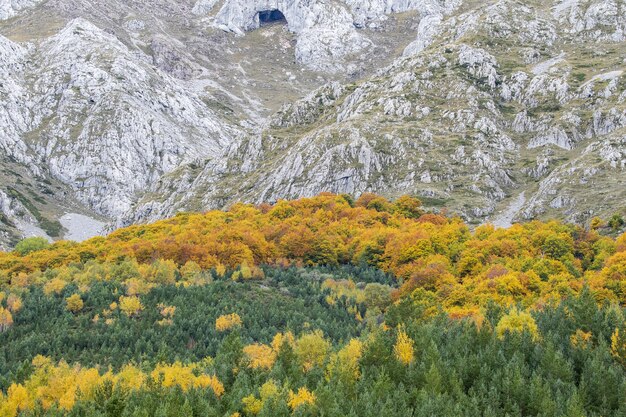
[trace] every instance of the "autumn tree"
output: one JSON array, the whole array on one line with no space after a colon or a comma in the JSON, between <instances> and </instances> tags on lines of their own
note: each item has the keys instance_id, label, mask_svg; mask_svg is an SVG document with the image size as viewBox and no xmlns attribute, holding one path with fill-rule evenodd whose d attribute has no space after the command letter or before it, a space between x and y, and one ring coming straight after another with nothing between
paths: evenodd
<instances>
[{"instance_id":1,"label":"autumn tree","mask_svg":"<svg viewBox=\"0 0 626 417\"><path fill-rule=\"evenodd\" d=\"M506 334L520 334L526 332L528 332L534 340L539 340L539 332L538 327L532 315L527 312L521 311L517 309L512 309L509 313L501 318L496 327L496 333L500 339L504 338Z\"/></svg>"},{"instance_id":2,"label":"autumn tree","mask_svg":"<svg viewBox=\"0 0 626 417\"><path fill-rule=\"evenodd\" d=\"M230 313L232 314L223 315L218 317L215 322L215 327L218 332L223 332L242 325L242 320L240 316L236 313Z\"/></svg>"},{"instance_id":3,"label":"autumn tree","mask_svg":"<svg viewBox=\"0 0 626 417\"><path fill-rule=\"evenodd\" d=\"M336 377L341 378L344 382L353 383L360 377L359 361L363 352L363 343L357 339L351 339L346 346L345 346L334 355L332 357L327 368L327 380Z\"/></svg>"},{"instance_id":4,"label":"autumn tree","mask_svg":"<svg viewBox=\"0 0 626 417\"><path fill-rule=\"evenodd\" d=\"M310 406L314 405L316 400L316 396L310 391L305 387L301 387L303 388L299 388L297 392L290 391L289 396L288 404L290 408L294 411L300 407L306 406Z\"/></svg>"},{"instance_id":5,"label":"autumn tree","mask_svg":"<svg viewBox=\"0 0 626 417\"><path fill-rule=\"evenodd\" d=\"M276 358L276 352L269 346L262 344L257 343L244 347L243 352L248 362L248 367L255 369L264 369L268 370L272 368Z\"/></svg>"},{"instance_id":6,"label":"autumn tree","mask_svg":"<svg viewBox=\"0 0 626 417\"><path fill-rule=\"evenodd\" d=\"M44 292L46 295L59 294L61 293L68 283L62 279L58 278L53 278L44 285Z\"/></svg>"},{"instance_id":7,"label":"autumn tree","mask_svg":"<svg viewBox=\"0 0 626 417\"><path fill-rule=\"evenodd\" d=\"M9 329L13 324L13 317L10 311L4 307L0 306L0 332L3 332Z\"/></svg>"},{"instance_id":8,"label":"autumn tree","mask_svg":"<svg viewBox=\"0 0 626 417\"><path fill-rule=\"evenodd\" d=\"M83 309L84 303L80 295L75 293L66 299L66 309L73 313L77 313Z\"/></svg>"},{"instance_id":9,"label":"autumn tree","mask_svg":"<svg viewBox=\"0 0 626 417\"><path fill-rule=\"evenodd\" d=\"M118 303L119 308L123 313L129 317L136 317L144 308L140 300L137 296L121 296L119 299L119 305Z\"/></svg>"},{"instance_id":10,"label":"autumn tree","mask_svg":"<svg viewBox=\"0 0 626 417\"><path fill-rule=\"evenodd\" d=\"M626 368L626 337L625 332L620 330L616 328L613 333L611 337L611 353L620 364Z\"/></svg>"},{"instance_id":11,"label":"autumn tree","mask_svg":"<svg viewBox=\"0 0 626 417\"><path fill-rule=\"evenodd\" d=\"M401 363L405 365L410 365L414 360L414 343L413 341L402 328L398 332L395 345L394 346L394 353L397 360Z\"/></svg>"},{"instance_id":12,"label":"autumn tree","mask_svg":"<svg viewBox=\"0 0 626 417\"><path fill-rule=\"evenodd\" d=\"M322 365L330 348L330 343L324 337L321 331L315 331L315 332L304 334L295 342L295 352L302 366L305 371L310 371L313 367Z\"/></svg>"},{"instance_id":13,"label":"autumn tree","mask_svg":"<svg viewBox=\"0 0 626 417\"><path fill-rule=\"evenodd\" d=\"M403 195L396 200L393 204L394 210L395 212L404 216L408 218L418 218L425 213L422 208L422 204L420 200L411 196Z\"/></svg>"}]
</instances>

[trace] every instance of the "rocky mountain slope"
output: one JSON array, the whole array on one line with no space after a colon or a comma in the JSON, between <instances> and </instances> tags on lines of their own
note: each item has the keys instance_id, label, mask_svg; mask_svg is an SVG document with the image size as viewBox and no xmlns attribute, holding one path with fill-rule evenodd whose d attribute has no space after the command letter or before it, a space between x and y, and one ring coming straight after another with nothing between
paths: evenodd
<instances>
[{"instance_id":1,"label":"rocky mountain slope","mask_svg":"<svg viewBox=\"0 0 626 417\"><path fill-rule=\"evenodd\" d=\"M446 206L471 221L506 224L514 220L555 217L584 222L594 215L608 216L626 207L626 0L491 1L453 0L256 0L123 2L118 0L91 2L60 0L0 0L0 124L2 240L6 246L25 234L74 235L60 220L70 212L117 225L156 219L180 211L223 207L235 201L259 202L310 195L325 191L356 194L372 191L392 196L408 193L420 196L430 207ZM270 22L258 12L279 10L285 18Z\"/></svg>"}]
</instances>

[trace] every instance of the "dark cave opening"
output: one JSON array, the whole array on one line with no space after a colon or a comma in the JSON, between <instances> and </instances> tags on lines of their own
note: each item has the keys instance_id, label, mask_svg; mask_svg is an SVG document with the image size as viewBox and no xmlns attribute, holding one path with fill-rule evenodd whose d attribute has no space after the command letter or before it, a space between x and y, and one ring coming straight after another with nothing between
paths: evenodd
<instances>
[{"instance_id":1,"label":"dark cave opening","mask_svg":"<svg viewBox=\"0 0 626 417\"><path fill-rule=\"evenodd\" d=\"M275 9L273 10L269 10L261 11L258 13L260 25L262 26L277 23L287 24L287 21L284 15L280 10Z\"/></svg>"}]
</instances>

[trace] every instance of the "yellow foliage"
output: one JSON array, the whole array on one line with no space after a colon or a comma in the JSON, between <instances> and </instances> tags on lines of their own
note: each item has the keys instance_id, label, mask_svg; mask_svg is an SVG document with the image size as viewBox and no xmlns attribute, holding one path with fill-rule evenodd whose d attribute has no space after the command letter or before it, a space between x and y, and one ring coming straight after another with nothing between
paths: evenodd
<instances>
[{"instance_id":1,"label":"yellow foliage","mask_svg":"<svg viewBox=\"0 0 626 417\"><path fill-rule=\"evenodd\" d=\"M126 288L126 294L130 296L136 296L148 293L154 285L141 279L134 277L123 282Z\"/></svg>"},{"instance_id":2,"label":"yellow foliage","mask_svg":"<svg viewBox=\"0 0 626 417\"><path fill-rule=\"evenodd\" d=\"M278 387L273 380L269 380L261 386L260 391L260 399L254 396L255 395L250 395L242 399L242 402L244 406L244 411L249 415L256 415L260 413L264 405L267 400L278 396L279 392L279 388Z\"/></svg>"},{"instance_id":3,"label":"yellow foliage","mask_svg":"<svg viewBox=\"0 0 626 417\"><path fill-rule=\"evenodd\" d=\"M26 387L33 404L35 400L41 401L44 408L48 409L54 404L58 404L63 410L69 410L74 406L76 398L76 394L78 390L87 398L91 398L94 391L95 387L101 383L101 379L97 370L92 368L83 368L78 365L72 367L62 360L56 367L52 364L49 358L38 356L33 361L36 370L26 383Z\"/></svg>"},{"instance_id":4,"label":"yellow foliage","mask_svg":"<svg viewBox=\"0 0 626 417\"><path fill-rule=\"evenodd\" d=\"M7 298L7 307L12 313L16 313L17 312L21 309L23 304L21 298L18 296L14 294L10 294Z\"/></svg>"},{"instance_id":5,"label":"yellow foliage","mask_svg":"<svg viewBox=\"0 0 626 417\"><path fill-rule=\"evenodd\" d=\"M262 385L260 389L260 395L262 400L265 401L271 398L277 397L279 394L279 388L273 380L269 380Z\"/></svg>"},{"instance_id":6,"label":"yellow foliage","mask_svg":"<svg viewBox=\"0 0 626 417\"><path fill-rule=\"evenodd\" d=\"M226 272L226 268L223 264L219 263L215 266L215 271L218 277L224 277L224 276Z\"/></svg>"},{"instance_id":7,"label":"yellow foliage","mask_svg":"<svg viewBox=\"0 0 626 417\"><path fill-rule=\"evenodd\" d=\"M193 368L183 366L183 365L177 362L177 363L170 365L160 364L152 371L151 376L155 381L160 381L164 387L178 386L186 391L194 385L195 376L193 372Z\"/></svg>"},{"instance_id":8,"label":"yellow foliage","mask_svg":"<svg viewBox=\"0 0 626 417\"><path fill-rule=\"evenodd\" d=\"M414 343L412 339L408 336L404 330L399 330L394 348L394 353L397 360L404 365L408 365L412 363L414 359Z\"/></svg>"},{"instance_id":9,"label":"yellow foliage","mask_svg":"<svg viewBox=\"0 0 626 417\"><path fill-rule=\"evenodd\" d=\"M137 296L121 296L119 299L119 307L122 312L128 316L131 317L137 316L144 308L140 300Z\"/></svg>"},{"instance_id":10,"label":"yellow foliage","mask_svg":"<svg viewBox=\"0 0 626 417\"><path fill-rule=\"evenodd\" d=\"M503 305L544 305L578 293L585 282L593 283L593 292L604 300L626 303L626 237L603 237L593 230L585 230L555 222L530 222L505 229L483 226L472 232L460 219L421 212L419 200L403 197L393 203L372 194L362 196L354 208L344 196L323 194L316 197L279 202L273 206L234 205L230 210L181 215L152 224L120 229L108 236L81 243L56 242L44 251L34 251L24 255L0 252L0 281L6 283L7 291L24 288L31 284L43 285L46 294L60 293L68 282L82 287L94 281L118 280L126 284L126 296L140 296L156 283L174 283L179 274L183 277L182 285L202 285L209 281L206 271L213 268L222 277L228 268L236 268L235 279L262 278L261 264L364 263L403 279L403 286L392 295L397 299L410 296L418 288L432 292L444 308L458 317L468 312L473 312L491 300ZM364 292L348 281L329 281L323 284L329 291L327 302L333 305L343 295L361 302ZM390 300L381 289L379 298L365 299L384 311ZM90 254L93 259L80 266L81 254ZM450 295L454 296L454 302L443 302ZM13 312L18 310L7 302L6 306ZM601 225L596 218L593 223L594 228ZM48 280L48 269L55 278Z\"/></svg>"},{"instance_id":11,"label":"yellow foliage","mask_svg":"<svg viewBox=\"0 0 626 417\"><path fill-rule=\"evenodd\" d=\"M43 289L45 294L47 295L56 294L60 294L67 284L67 282L59 278L53 278L44 285Z\"/></svg>"},{"instance_id":12,"label":"yellow foliage","mask_svg":"<svg viewBox=\"0 0 626 417\"><path fill-rule=\"evenodd\" d=\"M126 364L120 371L120 372L113 377L112 380L116 385L122 386L126 388L136 390L142 387L146 382L146 376L140 369L135 366L131 364Z\"/></svg>"},{"instance_id":13,"label":"yellow foliage","mask_svg":"<svg viewBox=\"0 0 626 417\"><path fill-rule=\"evenodd\" d=\"M363 343L357 339L351 339L349 343L345 346L336 354L332 358L327 369L327 379L329 380L331 377L336 376L342 377L350 381L356 381L360 376L359 363L363 350Z\"/></svg>"},{"instance_id":14,"label":"yellow foliage","mask_svg":"<svg viewBox=\"0 0 626 417\"><path fill-rule=\"evenodd\" d=\"M295 348L295 340L294 335L290 332L285 333L277 333L274 337L271 344L273 350L277 353L279 352L282 346L286 343L293 348Z\"/></svg>"},{"instance_id":15,"label":"yellow foliage","mask_svg":"<svg viewBox=\"0 0 626 417\"><path fill-rule=\"evenodd\" d=\"M232 276L233 281L261 279L265 279L265 274L261 268L257 266L250 266L245 262L240 266L239 270L234 272Z\"/></svg>"},{"instance_id":16,"label":"yellow foliage","mask_svg":"<svg viewBox=\"0 0 626 417\"><path fill-rule=\"evenodd\" d=\"M203 375L198 375L194 381L194 388L211 388L216 396L220 397L225 391L223 384L219 381L217 377L213 375Z\"/></svg>"},{"instance_id":17,"label":"yellow foliage","mask_svg":"<svg viewBox=\"0 0 626 417\"><path fill-rule=\"evenodd\" d=\"M193 387L198 388L211 388L217 396L221 396L224 392L224 388L220 381L214 376L202 374L196 377L195 372L197 365L183 365L178 362L170 365L160 364L152 371L151 376L154 381L160 381L164 387L178 386L185 391Z\"/></svg>"},{"instance_id":18,"label":"yellow foliage","mask_svg":"<svg viewBox=\"0 0 626 417\"><path fill-rule=\"evenodd\" d=\"M253 395L249 395L251 396L244 397L242 400L245 412L250 415L257 415L262 410L263 406L263 402L259 399L258 399Z\"/></svg>"},{"instance_id":19,"label":"yellow foliage","mask_svg":"<svg viewBox=\"0 0 626 417\"><path fill-rule=\"evenodd\" d=\"M626 337L622 334L621 334L619 329L615 329L611 337L611 352L614 357L626 368Z\"/></svg>"},{"instance_id":20,"label":"yellow foliage","mask_svg":"<svg viewBox=\"0 0 626 417\"><path fill-rule=\"evenodd\" d=\"M302 406L307 406L314 405L316 400L316 396L305 387L302 387L295 393L292 391L289 392L289 396L288 405L293 411Z\"/></svg>"},{"instance_id":21,"label":"yellow foliage","mask_svg":"<svg viewBox=\"0 0 626 417\"><path fill-rule=\"evenodd\" d=\"M295 352L302 366L305 371L310 371L313 367L322 365L330 348L330 342L325 339L322 332L318 330L318 331L302 335L296 342L295 347Z\"/></svg>"},{"instance_id":22,"label":"yellow foliage","mask_svg":"<svg viewBox=\"0 0 626 417\"><path fill-rule=\"evenodd\" d=\"M187 261L180 269L181 277L182 275L183 279L188 280L193 279L195 275L202 273L202 269L198 263L193 261Z\"/></svg>"},{"instance_id":23,"label":"yellow foliage","mask_svg":"<svg viewBox=\"0 0 626 417\"><path fill-rule=\"evenodd\" d=\"M20 272L12 276L11 282L11 286L17 288L24 288L31 284L31 279L35 274L30 275L23 272Z\"/></svg>"},{"instance_id":24,"label":"yellow foliage","mask_svg":"<svg viewBox=\"0 0 626 417\"><path fill-rule=\"evenodd\" d=\"M8 330L13 324L13 318L11 312L7 309L3 308L5 307L0 306L0 332L2 332Z\"/></svg>"},{"instance_id":25,"label":"yellow foliage","mask_svg":"<svg viewBox=\"0 0 626 417\"><path fill-rule=\"evenodd\" d=\"M521 333L528 331L534 340L539 340L539 331L536 323L533 317L529 313L513 309L506 315L501 318L496 327L496 333L499 338L503 339L507 333Z\"/></svg>"},{"instance_id":26,"label":"yellow foliage","mask_svg":"<svg viewBox=\"0 0 626 417\"><path fill-rule=\"evenodd\" d=\"M2 406L3 415L7 415L14 416L20 411L27 410L32 407L32 403L29 397L28 393L26 389L23 385L19 384L13 384L8 388L6 400Z\"/></svg>"},{"instance_id":27,"label":"yellow foliage","mask_svg":"<svg viewBox=\"0 0 626 417\"><path fill-rule=\"evenodd\" d=\"M133 365L125 365L118 374L114 374L110 371L102 376L96 368L84 368L79 365L70 366L66 362L62 361L55 365L49 358L38 355L33 360L34 371L24 385L14 384L9 387L6 398L0 397L0 416L15 416L20 410L32 410L35 403L39 401L46 410L56 404L63 410L68 411L74 407L79 391L83 399L89 400L94 398L96 388L106 381L129 390L137 390L146 386L149 377ZM211 388L218 397L224 394L224 387L215 376L197 372L198 365L194 364L186 365L177 363L170 365L159 364L149 376L154 380L160 380L165 387L179 386L183 391L192 388Z\"/></svg>"},{"instance_id":28,"label":"yellow foliage","mask_svg":"<svg viewBox=\"0 0 626 417\"><path fill-rule=\"evenodd\" d=\"M575 333L571 335L570 340L573 347L581 349L589 349L592 345L592 332L585 332L578 328Z\"/></svg>"},{"instance_id":29,"label":"yellow foliage","mask_svg":"<svg viewBox=\"0 0 626 417\"><path fill-rule=\"evenodd\" d=\"M331 305L335 305L337 301L344 297L345 297L358 303L363 303L365 300L365 293L363 289L358 289L355 283L351 280L340 280L326 279L322 285L322 289L328 289L331 293L326 299L327 303Z\"/></svg>"},{"instance_id":30,"label":"yellow foliage","mask_svg":"<svg viewBox=\"0 0 626 417\"><path fill-rule=\"evenodd\" d=\"M248 361L248 367L255 369L271 369L276 359L276 352L269 346L262 344L252 344L244 347L243 352L246 357Z\"/></svg>"},{"instance_id":31,"label":"yellow foliage","mask_svg":"<svg viewBox=\"0 0 626 417\"><path fill-rule=\"evenodd\" d=\"M217 331L222 332L229 330L235 327L238 327L242 325L242 321L240 317L237 313L232 313L227 315L223 315L217 318L215 323L215 327Z\"/></svg>"},{"instance_id":32,"label":"yellow foliage","mask_svg":"<svg viewBox=\"0 0 626 417\"><path fill-rule=\"evenodd\" d=\"M176 310L176 306L171 306L161 303L157 306L163 319L156 322L161 326L168 326L173 324L173 318L175 314Z\"/></svg>"},{"instance_id":33,"label":"yellow foliage","mask_svg":"<svg viewBox=\"0 0 626 417\"><path fill-rule=\"evenodd\" d=\"M79 294L74 294L67 298L66 299L66 307L70 312L75 313L80 311L83 309L84 303L82 299Z\"/></svg>"}]
</instances>

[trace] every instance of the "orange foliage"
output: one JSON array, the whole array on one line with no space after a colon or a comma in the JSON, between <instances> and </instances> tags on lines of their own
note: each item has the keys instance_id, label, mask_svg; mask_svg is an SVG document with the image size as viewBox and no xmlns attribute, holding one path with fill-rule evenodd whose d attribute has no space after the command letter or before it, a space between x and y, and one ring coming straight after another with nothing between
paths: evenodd
<instances>
[{"instance_id":1,"label":"orange foliage","mask_svg":"<svg viewBox=\"0 0 626 417\"><path fill-rule=\"evenodd\" d=\"M137 225L118 230L107 237L98 237L82 243L58 242L45 249L21 256L17 253L0 253L0 270L7 288L16 289L33 284L44 284L47 294L60 293L68 282L76 282L85 285L94 280L118 280L126 284L128 296L140 295L156 284L204 285L203 271L215 270L220 277L230 270L235 280L262 279L260 264L300 265L364 263L395 275L402 285L395 297L405 297L420 288L435 293L454 314L473 314L490 299L508 306L520 302L525 306L544 304L578 292L586 281L598 299L626 303L626 236L615 239L600 236L596 230L586 230L557 222L531 222L501 230L486 224L473 232L459 219L431 213L422 214L419 201L405 196L393 202L372 194L363 194L354 205L348 197L326 193L316 197L289 201L280 201L273 206L236 204L229 211L213 211L201 214L183 214L148 225ZM41 274L51 268L57 268L54 274ZM81 257L94 260L80 264Z\"/></svg>"}]
</instances>

